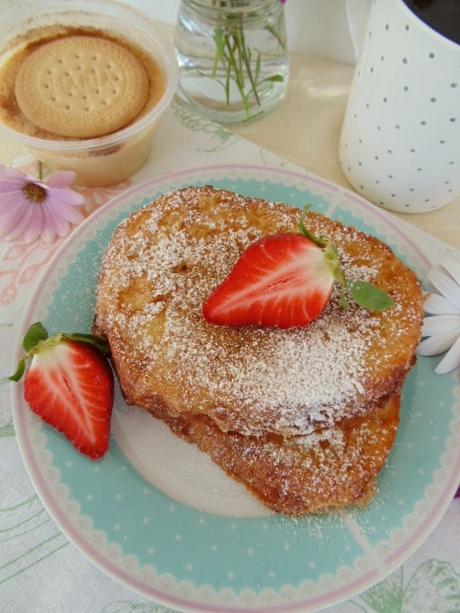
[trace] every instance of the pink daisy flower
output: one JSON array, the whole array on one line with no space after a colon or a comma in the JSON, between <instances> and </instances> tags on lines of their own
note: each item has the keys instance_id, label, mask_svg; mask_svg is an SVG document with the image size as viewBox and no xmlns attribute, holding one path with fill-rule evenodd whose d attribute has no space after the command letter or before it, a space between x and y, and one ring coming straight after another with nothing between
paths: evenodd
<instances>
[{"instance_id":1,"label":"pink daisy flower","mask_svg":"<svg viewBox=\"0 0 460 613\"><path fill-rule=\"evenodd\" d=\"M75 179L75 173L70 171L57 172L49 176L46 183L12 168L0 166L0 236L13 240L21 238L30 243L42 237L45 242L52 242L56 236L63 237L69 233L72 224L79 224L84 218L83 214L76 208L82 205L85 199L82 195L68 188Z\"/></svg>"}]
</instances>

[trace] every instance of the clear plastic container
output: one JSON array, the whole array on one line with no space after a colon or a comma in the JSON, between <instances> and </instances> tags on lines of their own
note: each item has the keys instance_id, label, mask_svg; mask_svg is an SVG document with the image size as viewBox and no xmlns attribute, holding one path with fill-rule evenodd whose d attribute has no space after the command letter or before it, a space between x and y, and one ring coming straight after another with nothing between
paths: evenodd
<instances>
[{"instance_id":1,"label":"clear plastic container","mask_svg":"<svg viewBox=\"0 0 460 613\"><path fill-rule=\"evenodd\" d=\"M0 34L0 65L16 51L24 34L58 24L62 26L92 28L113 34L141 49L154 58L164 74L166 81L164 92L153 108L125 128L101 137L76 140L39 138L25 134L0 122L0 137L12 140L23 145L32 155L52 169L74 170L77 174L77 183L87 186L104 186L119 182L136 172L144 163L149 153L151 140L159 118L170 102L177 86L178 76L177 61L173 44L157 30L147 16L127 6L109 0L45 1L20 2L9 10L2 10L2 26Z\"/></svg>"}]
</instances>

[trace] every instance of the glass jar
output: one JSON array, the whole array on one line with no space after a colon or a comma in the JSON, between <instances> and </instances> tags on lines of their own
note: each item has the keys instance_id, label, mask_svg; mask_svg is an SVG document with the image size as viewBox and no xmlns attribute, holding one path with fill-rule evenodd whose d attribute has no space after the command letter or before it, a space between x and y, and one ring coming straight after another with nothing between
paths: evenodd
<instances>
[{"instance_id":1,"label":"glass jar","mask_svg":"<svg viewBox=\"0 0 460 613\"><path fill-rule=\"evenodd\" d=\"M180 99L211 119L224 123L239 123L253 120L274 107L285 95L288 79L288 62L284 8L282 0L181 0L179 8L175 34L175 41L180 69L180 80L177 94Z\"/></svg>"}]
</instances>

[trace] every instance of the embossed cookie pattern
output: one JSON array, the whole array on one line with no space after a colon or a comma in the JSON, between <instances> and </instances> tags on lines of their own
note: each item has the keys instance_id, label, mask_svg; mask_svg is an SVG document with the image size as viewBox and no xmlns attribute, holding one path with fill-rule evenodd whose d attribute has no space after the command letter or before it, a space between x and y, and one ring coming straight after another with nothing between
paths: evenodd
<instances>
[{"instance_id":1,"label":"embossed cookie pattern","mask_svg":"<svg viewBox=\"0 0 460 613\"><path fill-rule=\"evenodd\" d=\"M145 106L149 95L149 78L140 61L127 49L109 40L87 36L70 36L43 45L28 56L18 72L15 84L15 95L22 113L37 126L52 133L67 137L86 138L101 136L119 130L132 122Z\"/></svg>"}]
</instances>

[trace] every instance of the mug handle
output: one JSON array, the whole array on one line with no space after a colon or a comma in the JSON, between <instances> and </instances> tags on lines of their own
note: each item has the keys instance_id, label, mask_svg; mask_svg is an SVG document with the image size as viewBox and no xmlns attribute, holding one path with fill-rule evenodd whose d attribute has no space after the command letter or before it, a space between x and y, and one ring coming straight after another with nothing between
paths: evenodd
<instances>
[{"instance_id":1,"label":"mug handle","mask_svg":"<svg viewBox=\"0 0 460 613\"><path fill-rule=\"evenodd\" d=\"M355 62L356 63L361 53L370 13L375 0L345 0L346 15L352 43Z\"/></svg>"}]
</instances>

